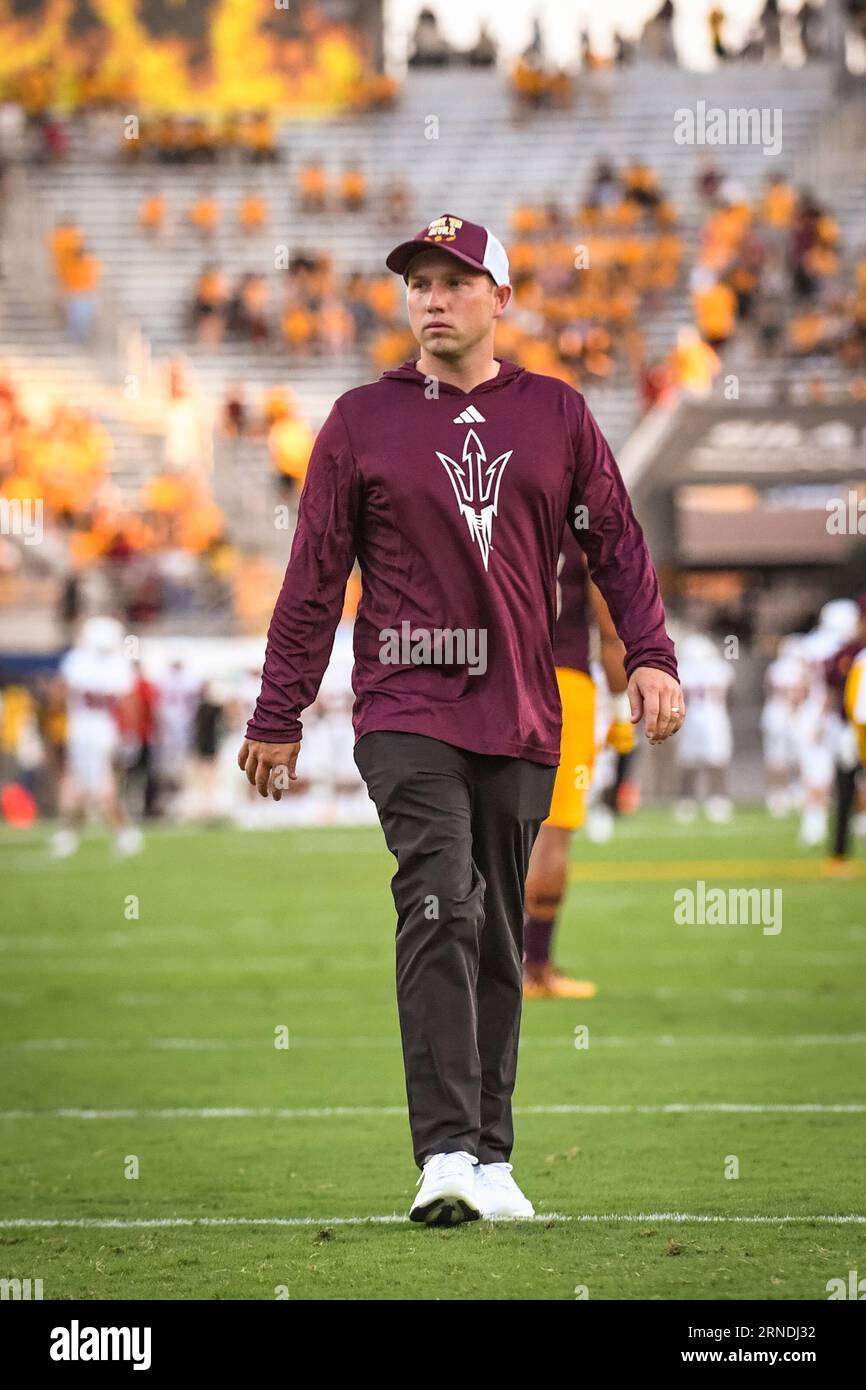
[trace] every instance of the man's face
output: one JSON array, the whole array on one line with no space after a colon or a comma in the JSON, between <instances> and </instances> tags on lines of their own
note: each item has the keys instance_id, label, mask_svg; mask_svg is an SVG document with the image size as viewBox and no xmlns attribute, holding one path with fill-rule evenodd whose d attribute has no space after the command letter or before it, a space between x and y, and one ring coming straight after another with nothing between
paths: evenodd
<instances>
[{"instance_id":1,"label":"man's face","mask_svg":"<svg viewBox=\"0 0 866 1390\"><path fill-rule=\"evenodd\" d=\"M448 360L458 359L492 333L494 320L500 316L511 295L510 287L497 287L488 273L477 269L438 249L419 253L411 263L407 278L407 301L410 324L414 336L427 353Z\"/></svg>"}]
</instances>

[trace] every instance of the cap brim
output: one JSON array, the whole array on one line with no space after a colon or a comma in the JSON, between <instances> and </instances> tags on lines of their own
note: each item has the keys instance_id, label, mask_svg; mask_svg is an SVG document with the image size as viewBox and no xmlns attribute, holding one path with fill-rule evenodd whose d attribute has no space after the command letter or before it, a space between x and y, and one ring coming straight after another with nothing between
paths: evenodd
<instances>
[{"instance_id":1,"label":"cap brim","mask_svg":"<svg viewBox=\"0 0 866 1390\"><path fill-rule=\"evenodd\" d=\"M442 245L432 240L428 242L413 240L398 245L387 257L385 264L393 272L404 276L412 260L417 256L429 250L442 251L481 272L486 274L490 274L486 267L479 265L476 260L459 251Z\"/></svg>"}]
</instances>

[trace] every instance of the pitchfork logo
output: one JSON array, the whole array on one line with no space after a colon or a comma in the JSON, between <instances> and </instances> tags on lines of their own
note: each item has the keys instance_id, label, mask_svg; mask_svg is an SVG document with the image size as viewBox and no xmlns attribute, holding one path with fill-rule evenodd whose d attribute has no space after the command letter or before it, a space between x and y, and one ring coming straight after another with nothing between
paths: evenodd
<instances>
[{"instance_id":1,"label":"pitchfork logo","mask_svg":"<svg viewBox=\"0 0 866 1390\"><path fill-rule=\"evenodd\" d=\"M437 450L437 456L445 467L453 487L460 512L466 520L471 538L478 542L484 566L487 571L492 539L492 518L497 515L499 491L503 473L513 450L508 451L489 463L482 443L476 432L470 428L464 442L461 463Z\"/></svg>"}]
</instances>

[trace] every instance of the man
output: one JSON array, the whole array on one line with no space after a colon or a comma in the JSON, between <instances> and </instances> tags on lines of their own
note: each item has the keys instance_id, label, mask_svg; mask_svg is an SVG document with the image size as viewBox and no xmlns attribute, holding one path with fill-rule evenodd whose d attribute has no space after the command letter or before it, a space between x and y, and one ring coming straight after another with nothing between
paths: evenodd
<instances>
[{"instance_id":1,"label":"man","mask_svg":"<svg viewBox=\"0 0 866 1390\"><path fill-rule=\"evenodd\" d=\"M156 681L157 695L156 707L155 752L160 788L167 799L164 807L175 820L180 816L182 803L188 789L195 738L195 721L203 684L201 677L188 667L183 659L176 657L170 661L167 669L161 672Z\"/></svg>"},{"instance_id":2,"label":"man","mask_svg":"<svg viewBox=\"0 0 866 1390\"><path fill-rule=\"evenodd\" d=\"M507 258L501 243L483 227L446 214L391 251L385 265L406 280L409 319L421 356L340 397L315 439L289 564L269 631L261 693L237 760L261 795L279 797L295 774L301 734L300 714L314 699L327 664L349 574L357 555L363 588L354 631L355 758L399 867L391 884L397 912L397 991L414 1157L422 1171L410 1218L436 1225L487 1216L533 1216L533 1208L511 1177L512 1113L522 995L523 899L528 860L538 828L548 813L559 753L561 713L552 649L560 539L566 522L573 526L625 646L633 720L645 717L647 737L656 744L680 728L684 707L654 571L615 462L581 395L566 384L493 357L495 325L511 298Z\"/></svg>"},{"instance_id":3,"label":"man","mask_svg":"<svg viewBox=\"0 0 866 1390\"><path fill-rule=\"evenodd\" d=\"M800 760L800 775L804 791L804 800L799 838L802 845L814 848L827 837L840 734L845 744L844 721L828 682L828 665L844 646L855 638L859 622L858 606L853 600L837 599L824 604L819 613L818 624L799 642L799 653L804 664L807 692L797 709L794 724ZM845 765L857 764L853 749L842 748Z\"/></svg>"},{"instance_id":4,"label":"man","mask_svg":"<svg viewBox=\"0 0 866 1390\"><path fill-rule=\"evenodd\" d=\"M862 664L856 666L866 644L866 593L861 593L851 606L850 621L856 625L853 635L826 663L825 677L832 705L830 714L834 752L835 790L835 813L832 836L831 868L845 869L850 851L850 833L857 795L857 785L862 768L863 720L856 722L853 711L860 705L859 689L862 676Z\"/></svg>"},{"instance_id":5,"label":"man","mask_svg":"<svg viewBox=\"0 0 866 1390\"><path fill-rule=\"evenodd\" d=\"M128 770L142 782L142 813L144 818L155 818L159 813L158 781L155 768L154 747L158 693L155 683L145 677L139 661L133 661L134 682L132 704L131 731L138 748Z\"/></svg>"},{"instance_id":6,"label":"man","mask_svg":"<svg viewBox=\"0 0 866 1390\"><path fill-rule=\"evenodd\" d=\"M81 631L79 644L64 655L60 668L68 712L67 762L61 782L60 807L64 825L52 838L52 854L60 859L76 854L80 844L80 832L89 812L96 811L115 835L116 853L125 857L139 852L144 842L140 829L130 823L121 795L121 757L125 730L131 726L134 704L135 670L123 650L124 627L115 619L105 616L89 617Z\"/></svg>"},{"instance_id":7,"label":"man","mask_svg":"<svg viewBox=\"0 0 866 1390\"><path fill-rule=\"evenodd\" d=\"M794 731L795 716L798 705L805 695L805 668L798 655L799 636L793 634L781 638L775 658L768 666L764 680L765 697L760 722L767 789L765 804L770 816L783 819L800 800L800 791L795 780L799 760Z\"/></svg>"},{"instance_id":8,"label":"man","mask_svg":"<svg viewBox=\"0 0 866 1390\"><path fill-rule=\"evenodd\" d=\"M844 702L845 712L853 727L856 736L860 761L866 770L866 635L864 635L864 645L852 662L846 681L844 692ZM866 625L866 596L861 596L860 602L864 617L864 625Z\"/></svg>"},{"instance_id":9,"label":"man","mask_svg":"<svg viewBox=\"0 0 866 1390\"><path fill-rule=\"evenodd\" d=\"M701 802L707 819L714 823L727 823L733 817L733 804L728 794L728 774L733 755L733 735L728 703L733 681L732 665L720 655L710 637L693 631L679 645L681 684L688 696L690 712L689 723L677 745L679 795L674 804L674 815L681 824L691 824L697 816Z\"/></svg>"},{"instance_id":10,"label":"man","mask_svg":"<svg viewBox=\"0 0 866 1390\"><path fill-rule=\"evenodd\" d=\"M557 584L557 619L554 637L554 658L562 711L561 755L548 818L541 827L532 852L526 883L526 915L524 925L524 999L592 999L598 992L593 981L569 979L552 964L552 943L567 884L571 837L586 821L587 799L596 753L596 691L590 668L590 619L594 620L599 633L601 662L612 700L613 720L603 736L620 752L630 752L634 742L623 657L625 652L601 595L589 582L584 555L570 527L562 535Z\"/></svg>"}]
</instances>

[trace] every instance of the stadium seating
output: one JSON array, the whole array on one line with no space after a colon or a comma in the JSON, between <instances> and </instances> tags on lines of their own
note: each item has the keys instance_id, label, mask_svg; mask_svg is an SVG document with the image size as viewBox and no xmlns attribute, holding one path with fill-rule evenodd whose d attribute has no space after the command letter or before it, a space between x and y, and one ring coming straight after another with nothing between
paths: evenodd
<instances>
[{"instance_id":1,"label":"stadium seating","mask_svg":"<svg viewBox=\"0 0 866 1390\"><path fill-rule=\"evenodd\" d=\"M140 330L153 361L184 355L194 384L216 418L230 384L241 382L253 410L273 384L290 383L304 416L318 429L336 395L376 374L361 346L327 358L288 353L280 339L257 344L230 338L215 346L196 342L188 317L192 295L204 261L218 261L233 283L247 270L265 276L273 309L281 305L283 272L274 258L327 249L339 274L378 272L387 246L435 213L449 210L491 225L509 239L510 214L518 204L543 204L553 196L569 214L583 203L594 164L603 156L622 166L637 157L658 172L675 210L686 266L693 260L704 215L695 183L699 160L707 154L755 195L773 161L758 146L684 147L674 143L671 116L679 93L685 107L694 103L694 75L645 63L616 72L583 74L573 109L515 113L506 82L499 71L415 71L408 77L396 111L344 116L320 123L287 122L280 128L276 161L254 166L230 160L205 168L124 161L117 153L117 119L103 114L72 125L65 161L16 171L24 214L8 255L13 269L22 255L20 225L30 227L25 263L36 276L11 276L4 287L0 353L13 380L44 384L82 404L108 427L114 441L113 480L130 500L160 465L163 450L160 391L143 389L137 399L123 388L130 363L117 350ZM857 245L866 224L863 180L825 188L820 158L833 86L831 67L817 61L800 70L760 69L762 101L784 111L784 142L778 165L796 184L808 177L832 205L845 246ZM273 469L263 440L216 437L212 486L236 542L259 545L276 559L285 559L288 538L273 525ZM102 269L102 315L93 352L70 345L58 327L58 307L44 241L57 220L73 213ZM370 197L362 210L303 211L298 193L298 171L314 158L335 178L352 161L365 172ZM630 435L641 409L636 383L619 372L609 381L582 384L616 451ZM693 314L685 274L639 324L649 362L664 358ZM754 101L755 68L731 66L701 76L701 89L708 106L749 106ZM384 213L382 194L398 170L408 185L412 211L396 226ZM166 204L166 235L155 236L140 224L141 204L158 189ZM187 217L196 198L212 196L221 216L206 239ZM748 389L760 390L760 374L774 371L735 338L729 360L748 364ZM250 191L266 204L267 220L261 229L241 227L237 211ZM839 101L833 116L840 141L857 151L856 133ZM430 113L438 113L439 131L431 130ZM838 170L839 152L827 169Z\"/></svg>"},{"instance_id":2,"label":"stadium seating","mask_svg":"<svg viewBox=\"0 0 866 1390\"><path fill-rule=\"evenodd\" d=\"M48 224L71 207L79 211L86 237L104 266L107 289L149 336L157 355L175 351L189 340L185 314L203 259L216 259L239 274L248 268L271 275L273 303L279 301L275 248L285 246L290 254L327 245L341 271L379 269L384 245L395 233L377 217L376 194L399 169L408 181L413 195L412 229L435 212L447 210L505 229L510 209L521 199L543 201L553 193L574 207L584 192L592 164L603 153L621 163L636 155L664 172L664 183L678 211L688 246L701 220L693 182L698 150L674 145L669 114L679 86L685 105L694 89L691 75L666 68L661 86L656 68L645 65L619 72L607 102L595 101L593 74L582 79L575 110L539 112L515 125L503 76L495 71L415 72L404 87L400 108L394 113L344 117L320 124L289 122L280 132L281 163L253 170L238 164L199 174L187 168L120 167L111 161L94 161L91 142L83 130L73 132L69 157L61 169L42 167L32 175ZM829 68L817 62L800 71L761 70L762 98L784 110L786 145L802 150L827 101L831 80ZM347 160L356 160L366 171L372 200L367 212L302 213L295 190L297 169L315 155L335 175ZM218 399L231 379L265 383L280 374L277 355L227 343L218 351L189 350L202 385ZM361 354L340 363L291 364L291 377L305 411L316 426L344 382L366 378ZM736 106L752 104L755 70L728 68L701 78L708 105ZM145 193L156 184L166 196L174 229L170 241L155 241L138 230L138 210ZM184 217L200 186L209 186L223 214L208 251ZM674 299L647 327L649 355L668 350L687 313L686 301ZM744 182L758 184L769 163L759 146L711 151ZM266 230L250 235L238 226L237 209L250 186L260 190L271 213ZM426 139L429 113L441 113L438 139Z\"/></svg>"}]
</instances>

